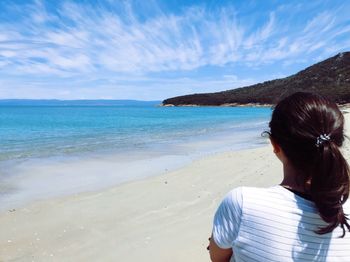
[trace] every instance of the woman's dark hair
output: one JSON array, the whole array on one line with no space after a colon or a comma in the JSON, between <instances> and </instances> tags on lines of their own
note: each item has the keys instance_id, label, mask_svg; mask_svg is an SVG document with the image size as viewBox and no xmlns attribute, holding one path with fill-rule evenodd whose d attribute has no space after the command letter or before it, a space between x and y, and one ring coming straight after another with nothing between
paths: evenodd
<instances>
[{"instance_id":1,"label":"woman's dark hair","mask_svg":"<svg viewBox=\"0 0 350 262\"><path fill-rule=\"evenodd\" d=\"M310 93L298 92L284 99L278 103L274 109L270 123L269 123L271 139L279 145L297 173L296 182L304 186L306 192L310 194L312 199L316 206L321 217L328 225L317 230L315 232L319 234L325 234L331 232L340 225L343 230L343 238L346 230L350 231L350 226L347 218L343 211L343 204L348 199L349 193L349 167L347 163L339 149L342 145L344 140L344 117L336 104L329 100L321 96Z\"/></svg>"}]
</instances>

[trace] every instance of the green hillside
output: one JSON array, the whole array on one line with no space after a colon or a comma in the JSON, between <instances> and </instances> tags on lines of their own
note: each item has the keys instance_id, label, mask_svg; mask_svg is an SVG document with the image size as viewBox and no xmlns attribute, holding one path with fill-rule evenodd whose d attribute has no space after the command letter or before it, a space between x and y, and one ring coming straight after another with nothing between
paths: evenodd
<instances>
[{"instance_id":1,"label":"green hillside","mask_svg":"<svg viewBox=\"0 0 350 262\"><path fill-rule=\"evenodd\" d=\"M344 52L309 67L295 74L288 77L269 81L245 87L219 92L214 93L194 94L175 97L164 100L162 105L173 105L177 106L186 105L212 105L216 106L226 104L246 104L250 103L265 104L274 104L284 97L298 91L306 91L318 93L327 97L341 104L350 102L350 52Z\"/></svg>"}]
</instances>

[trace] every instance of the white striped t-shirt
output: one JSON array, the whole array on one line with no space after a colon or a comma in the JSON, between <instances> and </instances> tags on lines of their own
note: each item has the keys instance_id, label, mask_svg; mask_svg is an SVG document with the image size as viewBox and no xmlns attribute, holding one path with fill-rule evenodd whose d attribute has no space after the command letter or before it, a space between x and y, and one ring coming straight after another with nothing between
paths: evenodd
<instances>
[{"instance_id":1,"label":"white striped t-shirt","mask_svg":"<svg viewBox=\"0 0 350 262\"><path fill-rule=\"evenodd\" d=\"M344 238L340 238L343 231L339 226L331 233L320 235L314 232L318 227L327 225L320 217L313 202L307 200L280 186L275 186L268 188L261 188L243 187L237 188L228 193L220 205L214 217L213 238L216 244L222 248L232 248L234 254L231 261L274 261L278 262L289 261L343 261L350 262L350 232L347 232ZM345 214L350 214L349 200L343 206Z\"/></svg>"}]
</instances>

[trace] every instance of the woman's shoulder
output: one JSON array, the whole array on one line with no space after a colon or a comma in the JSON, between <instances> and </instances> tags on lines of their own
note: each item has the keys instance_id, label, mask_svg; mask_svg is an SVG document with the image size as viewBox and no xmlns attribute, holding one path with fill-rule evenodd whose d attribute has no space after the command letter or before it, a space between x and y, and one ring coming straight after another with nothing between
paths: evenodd
<instances>
[{"instance_id":1,"label":"woman's shoulder","mask_svg":"<svg viewBox=\"0 0 350 262\"><path fill-rule=\"evenodd\" d=\"M233 189L227 193L223 200L224 204L231 206L232 205L241 207L243 206L243 202L247 203L251 202L254 203L262 201L269 202L274 201L278 201L285 198L283 194L283 190L280 189L280 186L264 187L266 188L260 187L251 187L241 186Z\"/></svg>"},{"instance_id":2,"label":"woman's shoulder","mask_svg":"<svg viewBox=\"0 0 350 262\"><path fill-rule=\"evenodd\" d=\"M279 185L268 187L241 187L237 190L236 188L233 192L239 192L241 196L242 207L246 207L263 208L272 207L279 209L284 209L288 210L301 209L305 211L314 212L315 210L315 206L313 202L305 199L299 196Z\"/></svg>"},{"instance_id":3,"label":"woman's shoulder","mask_svg":"<svg viewBox=\"0 0 350 262\"><path fill-rule=\"evenodd\" d=\"M225 202L228 204L232 203L241 206L245 203L245 205L254 204L254 205L258 203L263 206L270 205L281 206L293 208L304 209L313 212L315 208L315 206L313 202L299 196L279 185L268 187L249 187L243 186L235 188L228 193L225 198ZM349 200L347 204L350 204Z\"/></svg>"}]
</instances>

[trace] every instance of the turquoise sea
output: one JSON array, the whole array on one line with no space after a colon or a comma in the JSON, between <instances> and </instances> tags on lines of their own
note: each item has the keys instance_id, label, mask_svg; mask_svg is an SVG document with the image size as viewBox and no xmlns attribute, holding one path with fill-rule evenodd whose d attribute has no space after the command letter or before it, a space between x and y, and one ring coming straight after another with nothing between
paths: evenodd
<instances>
[{"instance_id":1,"label":"turquoise sea","mask_svg":"<svg viewBox=\"0 0 350 262\"><path fill-rule=\"evenodd\" d=\"M3 198L14 199L16 194L29 198L24 192L33 192L40 198L40 189L30 183L26 184L22 181L31 181L32 171L26 175L26 171L43 163L54 163L79 161L83 159L100 159L106 157L115 156L115 162L120 161L120 169L115 170L115 177L106 177L106 183L101 182L104 178L104 174L98 174L101 187L156 174L141 168L134 168L140 159L147 159L158 172L178 167L200 156L228 150L235 150L256 147L266 144L267 140L261 137L261 133L266 129L271 113L271 108L237 107L160 107L158 102L152 103L120 103L116 105L74 105L70 104L60 105L0 105L0 203ZM79 173L76 186L65 192L93 190L91 183L88 187L81 186L90 174ZM49 188L54 174L41 175L40 181L47 180L45 185ZM50 195L55 195L55 186L51 186ZM43 197L48 194L42 193Z\"/></svg>"}]
</instances>

